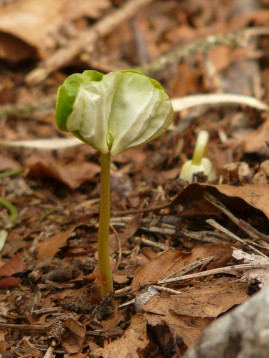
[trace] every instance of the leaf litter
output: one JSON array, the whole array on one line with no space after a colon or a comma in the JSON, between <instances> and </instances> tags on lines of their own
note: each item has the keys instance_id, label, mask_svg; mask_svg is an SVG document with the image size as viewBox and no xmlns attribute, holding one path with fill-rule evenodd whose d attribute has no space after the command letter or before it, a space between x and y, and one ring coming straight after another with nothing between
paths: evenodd
<instances>
[{"instance_id":1,"label":"leaf litter","mask_svg":"<svg viewBox=\"0 0 269 358\"><path fill-rule=\"evenodd\" d=\"M43 2L42 22L35 2L28 0L0 2L1 104L0 108L1 146L1 197L14 205L19 215L6 226L9 211L3 206L0 211L4 237L0 260L0 349L3 357L53 357L181 357L210 324L248 299L251 294L268 284L269 221L267 204L269 172L268 167L268 67L266 54L269 16L266 7L242 9L239 0L232 5L222 0L191 3L187 1L131 1L131 6L122 1L98 1L86 7L83 1L77 1L75 9L69 0L52 5L50 1ZM56 91L67 75L90 67L103 72L136 67L150 71L168 91L178 112L170 129L162 138L135 151L131 150L114 158L112 165L112 214L110 236L110 247L115 293L101 303L96 253L100 188L98 184L100 172L98 153L59 132L55 127L53 110ZM202 129L210 132L208 154L217 171L217 182L209 183L203 174L195 175L193 184L187 184L178 179L181 165L192 156L196 135ZM30 20L24 27L22 14L26 14Z\"/></svg>"}]
</instances>

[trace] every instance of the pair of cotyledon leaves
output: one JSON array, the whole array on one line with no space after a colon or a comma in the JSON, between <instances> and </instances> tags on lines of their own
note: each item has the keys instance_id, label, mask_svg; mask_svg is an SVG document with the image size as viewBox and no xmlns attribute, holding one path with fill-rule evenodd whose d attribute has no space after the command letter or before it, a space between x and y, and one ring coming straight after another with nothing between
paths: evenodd
<instances>
[{"instance_id":1,"label":"pair of cotyledon leaves","mask_svg":"<svg viewBox=\"0 0 269 358\"><path fill-rule=\"evenodd\" d=\"M106 75L89 69L81 74L74 74L67 78L58 91L56 107L56 119L59 129L72 132L76 137L103 153L109 153L114 156L128 149L133 148L157 138L168 128L173 116L173 109L169 98L165 91L158 82L136 71L128 70L112 72Z\"/></svg>"}]
</instances>

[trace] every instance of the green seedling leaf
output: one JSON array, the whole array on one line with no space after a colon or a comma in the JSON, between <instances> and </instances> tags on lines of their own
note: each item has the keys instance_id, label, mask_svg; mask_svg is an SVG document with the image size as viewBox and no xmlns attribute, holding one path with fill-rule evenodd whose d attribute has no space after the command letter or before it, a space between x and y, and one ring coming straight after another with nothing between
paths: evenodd
<instances>
[{"instance_id":1,"label":"green seedling leaf","mask_svg":"<svg viewBox=\"0 0 269 358\"><path fill-rule=\"evenodd\" d=\"M56 107L56 119L59 129L72 132L78 138L103 153L109 153L113 156L152 140L161 135L168 127L172 119L173 111L170 99L159 83L139 72L130 70L113 72L105 75L92 70L70 76L59 89Z\"/></svg>"}]
</instances>

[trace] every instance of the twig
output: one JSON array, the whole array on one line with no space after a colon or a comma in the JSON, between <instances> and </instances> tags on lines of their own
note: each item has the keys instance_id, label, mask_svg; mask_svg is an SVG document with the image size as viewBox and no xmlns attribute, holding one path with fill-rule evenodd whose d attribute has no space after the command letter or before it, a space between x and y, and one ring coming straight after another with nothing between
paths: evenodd
<instances>
[{"instance_id":1,"label":"twig","mask_svg":"<svg viewBox=\"0 0 269 358\"><path fill-rule=\"evenodd\" d=\"M153 226L149 228L145 227L140 227L140 229L146 232L159 234L163 235L167 235L169 236L174 235L175 231L175 229L167 229L166 227L166 229L158 227L153 227Z\"/></svg>"},{"instance_id":2,"label":"twig","mask_svg":"<svg viewBox=\"0 0 269 358\"><path fill-rule=\"evenodd\" d=\"M255 269L268 269L269 267L269 261L268 263L260 264L245 264L229 266L210 270L196 273L179 277L168 279L166 281L162 281L161 284L165 284L176 282L178 282L199 278L205 277L217 274L230 273L230 274L234 271L254 270ZM142 283L143 287L154 284L160 284L159 282L150 282L146 283Z\"/></svg>"},{"instance_id":3,"label":"twig","mask_svg":"<svg viewBox=\"0 0 269 358\"><path fill-rule=\"evenodd\" d=\"M269 262L262 264L246 264L236 265L219 268L187 275L182 276L168 279L157 282L145 282L141 283L141 288L144 288L148 286L153 286L158 289L158 285L163 285L176 282L180 282L193 279L200 278L218 274L231 274L235 271L241 271L259 269L269 269ZM129 305L135 302L135 299L133 299L119 306L122 307ZM129 286L125 288L126 294L131 291L131 287ZM121 295L121 290L115 292L116 297Z\"/></svg>"},{"instance_id":4,"label":"twig","mask_svg":"<svg viewBox=\"0 0 269 358\"><path fill-rule=\"evenodd\" d=\"M212 256L202 259L199 260L195 262L185 266L182 268L174 272L168 276L158 282L158 284L161 284L167 280L171 278L175 275L177 275L177 277L182 276L189 272L202 266L210 262L214 259L214 256Z\"/></svg>"},{"instance_id":5,"label":"twig","mask_svg":"<svg viewBox=\"0 0 269 358\"><path fill-rule=\"evenodd\" d=\"M182 229L180 232L185 236L194 240L199 241L215 244L218 244L226 239L223 234L218 233L218 232L202 230L203 231L191 231L186 229Z\"/></svg>"},{"instance_id":6,"label":"twig","mask_svg":"<svg viewBox=\"0 0 269 358\"><path fill-rule=\"evenodd\" d=\"M164 287L155 285L152 285L150 286L158 290L159 291L163 291L171 294L180 295L182 292L169 288Z\"/></svg>"},{"instance_id":7,"label":"twig","mask_svg":"<svg viewBox=\"0 0 269 358\"><path fill-rule=\"evenodd\" d=\"M143 213L147 212L156 211L169 207L173 204L173 200L169 202L168 203L156 206L150 206L146 208L136 209L132 209L121 211L113 211L112 214L117 216L121 215L136 214Z\"/></svg>"},{"instance_id":8,"label":"twig","mask_svg":"<svg viewBox=\"0 0 269 358\"><path fill-rule=\"evenodd\" d=\"M119 9L115 11L103 18L91 27L91 28L84 31L76 39L69 41L67 46L58 50L46 60L40 63L40 65L26 76L26 82L30 85L34 85L42 81L51 73L70 61L79 54L85 47L88 51L90 47L92 48L97 39L107 35L122 22L127 20L134 16L138 10L154 0L134 0L129 2L128 2Z\"/></svg>"},{"instance_id":9,"label":"twig","mask_svg":"<svg viewBox=\"0 0 269 358\"><path fill-rule=\"evenodd\" d=\"M155 247L161 250L162 251L174 250L174 248L169 246L169 245L164 244L156 242L153 241L148 239L137 237L135 237L134 241L137 242L139 241L144 244L153 247Z\"/></svg>"},{"instance_id":10,"label":"twig","mask_svg":"<svg viewBox=\"0 0 269 358\"><path fill-rule=\"evenodd\" d=\"M5 330L18 330L26 332L40 333L44 333L50 330L52 324L42 325L37 325L19 324L10 324L0 323L0 329Z\"/></svg>"},{"instance_id":11,"label":"twig","mask_svg":"<svg viewBox=\"0 0 269 358\"><path fill-rule=\"evenodd\" d=\"M234 223L241 229L245 231L253 240L264 240L268 242L269 242L269 236L261 233L246 222L244 220L236 218L229 209L225 207L226 206L211 194L205 191L203 197L222 212Z\"/></svg>"},{"instance_id":12,"label":"twig","mask_svg":"<svg viewBox=\"0 0 269 358\"><path fill-rule=\"evenodd\" d=\"M213 219L207 219L206 222L213 227L218 230L224 233L228 236L244 245L246 245L246 241L243 239L242 239L224 227L218 223ZM263 253L259 250L254 247L250 244L249 245L249 242L247 246L253 251L262 256L266 258L268 258L268 256Z\"/></svg>"}]
</instances>

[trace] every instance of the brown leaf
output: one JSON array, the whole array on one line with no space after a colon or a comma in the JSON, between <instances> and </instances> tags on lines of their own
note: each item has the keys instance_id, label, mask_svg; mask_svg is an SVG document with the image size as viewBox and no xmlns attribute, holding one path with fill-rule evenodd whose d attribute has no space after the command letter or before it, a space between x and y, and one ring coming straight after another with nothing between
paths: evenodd
<instances>
[{"instance_id":1,"label":"brown leaf","mask_svg":"<svg viewBox=\"0 0 269 358\"><path fill-rule=\"evenodd\" d=\"M13 274L19 273L24 271L25 269L25 265L20 255L16 255L16 256L12 258L12 259L2 266L0 268L0 276L11 276L1 279L0 280L0 288L8 288L16 286L20 283L20 278L18 277L12 277Z\"/></svg>"},{"instance_id":2,"label":"brown leaf","mask_svg":"<svg viewBox=\"0 0 269 358\"><path fill-rule=\"evenodd\" d=\"M172 251L168 251L163 253L156 258L151 261L145 266L138 270L133 280L131 285L134 292L140 290L140 284L144 282L155 282L162 279L172 273L178 270L184 266L184 262L190 254L182 252L178 250L174 250Z\"/></svg>"},{"instance_id":3,"label":"brown leaf","mask_svg":"<svg viewBox=\"0 0 269 358\"><path fill-rule=\"evenodd\" d=\"M261 126L247 135L242 138L244 148L244 152L247 153L254 153L259 152L262 148L266 149L267 147L266 142L268 141L269 135L269 119L267 119Z\"/></svg>"},{"instance_id":4,"label":"brown leaf","mask_svg":"<svg viewBox=\"0 0 269 358\"><path fill-rule=\"evenodd\" d=\"M78 188L81 184L87 180L91 180L100 170L100 168L97 164L90 162L72 162L66 165L61 164L56 162L53 158L49 157L45 158L34 156L27 161L27 165L28 167L25 173L28 177L42 178L43 177L50 177L58 180L62 182L69 187L73 189Z\"/></svg>"},{"instance_id":5,"label":"brown leaf","mask_svg":"<svg viewBox=\"0 0 269 358\"><path fill-rule=\"evenodd\" d=\"M146 314L149 324L154 326L160 324L166 324L174 328L178 337L182 337L185 344L189 346L195 342L201 332L212 320L228 310L234 306L243 302L248 298L247 291L247 283L237 281L233 281L229 278L222 278L209 282L203 282L198 286L185 288L181 295L175 295L168 297L155 296L151 299L143 306L143 310Z\"/></svg>"},{"instance_id":6,"label":"brown leaf","mask_svg":"<svg viewBox=\"0 0 269 358\"><path fill-rule=\"evenodd\" d=\"M203 193L208 192L211 194L224 204L229 209L238 213L239 214L247 210L253 210L253 214L263 216L265 215L269 220L269 210L267 204L269 200L269 193L267 187L251 185L237 186L225 185L208 185L190 184L181 192L175 200L173 204L179 204L183 205L188 204L188 210L184 210L184 214L198 214L209 215L221 212L205 199L203 197Z\"/></svg>"},{"instance_id":7,"label":"brown leaf","mask_svg":"<svg viewBox=\"0 0 269 358\"><path fill-rule=\"evenodd\" d=\"M105 358L118 357L116 358L137 357L145 357L148 352L150 348L150 344L149 340L147 336L147 321L145 317L141 314L137 314L131 318L131 322L129 328L125 332L123 336L107 345L105 348L97 349L92 353L97 356L101 356Z\"/></svg>"},{"instance_id":8,"label":"brown leaf","mask_svg":"<svg viewBox=\"0 0 269 358\"><path fill-rule=\"evenodd\" d=\"M37 249L37 258L39 259L47 257L54 257L59 250L66 245L66 243L68 239L74 230L74 228L72 228L64 232L61 232L44 241L41 242L36 245Z\"/></svg>"},{"instance_id":9,"label":"brown leaf","mask_svg":"<svg viewBox=\"0 0 269 358\"><path fill-rule=\"evenodd\" d=\"M41 3L35 0L22 0L15 3L12 3L0 9L0 31L2 31L2 36L6 44L5 53L1 53L2 57L7 59L20 60L31 56L31 52L26 53L28 49L36 50L41 58L47 57L52 49L54 49L57 43L56 40L57 36L53 36L63 24L83 16L99 17L104 9L109 7L109 1L105 0L94 1L90 0L86 2L82 0L76 1L74 5L74 0L43 0ZM15 41L11 46L7 46L11 38Z\"/></svg>"},{"instance_id":10,"label":"brown leaf","mask_svg":"<svg viewBox=\"0 0 269 358\"><path fill-rule=\"evenodd\" d=\"M154 259L150 261L147 265L139 269L134 278L131 285L134 292L140 289L141 283L146 282L155 282L161 280L170 275L181 269L185 266L195 262L199 259L208 258L206 257L215 256L213 263L210 263L211 268L215 268L223 265L226 261L230 259L232 254L232 250L228 247L222 246L202 245L204 246L198 246L193 249L191 253L185 253L181 251L177 250L169 251L163 253Z\"/></svg>"},{"instance_id":11,"label":"brown leaf","mask_svg":"<svg viewBox=\"0 0 269 358\"><path fill-rule=\"evenodd\" d=\"M68 318L63 324L63 328L68 328L68 331L65 332L63 337L62 344L63 348L70 354L77 353L81 350L82 345L85 338L86 332L86 327L76 320L71 318Z\"/></svg>"},{"instance_id":12,"label":"brown leaf","mask_svg":"<svg viewBox=\"0 0 269 358\"><path fill-rule=\"evenodd\" d=\"M15 170L20 168L21 166L18 162L11 158L0 154L0 170L5 170L10 169Z\"/></svg>"}]
</instances>

